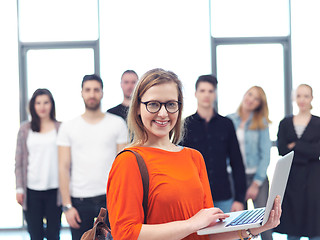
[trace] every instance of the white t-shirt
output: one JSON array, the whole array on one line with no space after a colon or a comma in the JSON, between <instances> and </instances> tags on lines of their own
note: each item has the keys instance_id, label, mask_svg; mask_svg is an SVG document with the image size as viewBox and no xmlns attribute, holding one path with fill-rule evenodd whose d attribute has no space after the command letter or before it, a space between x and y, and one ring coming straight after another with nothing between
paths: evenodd
<instances>
[{"instance_id":1,"label":"white t-shirt","mask_svg":"<svg viewBox=\"0 0 320 240\"><path fill-rule=\"evenodd\" d=\"M237 137L240 149L242 156L246 174L255 174L257 170L257 167L251 168L246 167L246 160L245 143L245 133L244 128L241 128L239 127L236 132Z\"/></svg>"},{"instance_id":2,"label":"white t-shirt","mask_svg":"<svg viewBox=\"0 0 320 240\"><path fill-rule=\"evenodd\" d=\"M57 133L55 128L51 131L46 133L33 132L30 128L27 140L27 147L29 152L28 159L27 180L28 178L27 186L29 189L42 191L52 189L59 188L58 175L58 162L56 141L57 139Z\"/></svg>"},{"instance_id":3,"label":"white t-shirt","mask_svg":"<svg viewBox=\"0 0 320 240\"><path fill-rule=\"evenodd\" d=\"M67 122L62 123L59 130L57 142L58 146L69 146L71 149L71 160L70 193L72 197L92 197L105 194L106 192L106 184L111 167L117 153L117 144L123 144L128 142L128 133L126 123L121 117L108 113L105 116L100 122L93 124L88 123L80 116Z\"/></svg>"}]
</instances>

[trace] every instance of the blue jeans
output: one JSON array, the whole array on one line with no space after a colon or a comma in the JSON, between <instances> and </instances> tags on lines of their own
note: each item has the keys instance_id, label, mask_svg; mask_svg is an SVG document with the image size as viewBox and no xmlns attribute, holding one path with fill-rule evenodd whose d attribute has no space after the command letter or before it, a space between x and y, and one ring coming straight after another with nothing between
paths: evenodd
<instances>
[{"instance_id":1,"label":"blue jeans","mask_svg":"<svg viewBox=\"0 0 320 240\"><path fill-rule=\"evenodd\" d=\"M71 228L72 238L72 240L80 240L80 239L84 232L85 232L93 227L94 222L94 218L97 217L100 211L101 207L107 208L106 207L106 195L101 195L99 196L87 198L71 198L73 207L75 207L77 210L80 216L81 220L80 227L79 229Z\"/></svg>"},{"instance_id":2,"label":"blue jeans","mask_svg":"<svg viewBox=\"0 0 320 240\"><path fill-rule=\"evenodd\" d=\"M287 238L287 240L300 240L300 237L296 236L288 235ZM309 238L309 240L320 240L320 236L315 237Z\"/></svg>"},{"instance_id":3,"label":"blue jeans","mask_svg":"<svg viewBox=\"0 0 320 240\"><path fill-rule=\"evenodd\" d=\"M220 208L224 213L226 213L230 212L233 202L233 199L231 198L227 200L215 201L214 202L214 207Z\"/></svg>"}]
</instances>

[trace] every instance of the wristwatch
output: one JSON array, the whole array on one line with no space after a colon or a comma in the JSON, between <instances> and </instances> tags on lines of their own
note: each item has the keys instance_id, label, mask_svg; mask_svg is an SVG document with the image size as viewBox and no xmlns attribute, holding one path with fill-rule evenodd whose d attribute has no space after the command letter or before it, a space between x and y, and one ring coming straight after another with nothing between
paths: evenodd
<instances>
[{"instance_id":1,"label":"wristwatch","mask_svg":"<svg viewBox=\"0 0 320 240\"><path fill-rule=\"evenodd\" d=\"M251 239L255 239L258 238L260 234L254 235L251 233L250 229L247 229L245 230L249 237L247 238Z\"/></svg>"},{"instance_id":2,"label":"wristwatch","mask_svg":"<svg viewBox=\"0 0 320 240\"><path fill-rule=\"evenodd\" d=\"M66 212L72 208L72 205L71 204L67 204L62 206L62 211L65 212Z\"/></svg>"}]
</instances>

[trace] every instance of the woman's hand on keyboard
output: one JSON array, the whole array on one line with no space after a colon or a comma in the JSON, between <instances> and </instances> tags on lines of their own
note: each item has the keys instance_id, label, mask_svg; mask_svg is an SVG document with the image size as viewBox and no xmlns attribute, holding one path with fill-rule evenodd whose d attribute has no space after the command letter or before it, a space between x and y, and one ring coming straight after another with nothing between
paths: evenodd
<instances>
[{"instance_id":1,"label":"woman's hand on keyboard","mask_svg":"<svg viewBox=\"0 0 320 240\"><path fill-rule=\"evenodd\" d=\"M221 221L230 216L229 214L225 214L221 209L212 207L214 208L209 208L200 210L199 212L192 217L187 220L188 221L192 223L191 226L194 226L196 231L202 228L215 225L219 220Z\"/></svg>"}]
</instances>

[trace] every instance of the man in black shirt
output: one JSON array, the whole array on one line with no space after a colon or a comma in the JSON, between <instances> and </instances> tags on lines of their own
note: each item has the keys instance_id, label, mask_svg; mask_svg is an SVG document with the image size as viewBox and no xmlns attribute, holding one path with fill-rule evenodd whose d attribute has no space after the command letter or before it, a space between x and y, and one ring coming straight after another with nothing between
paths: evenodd
<instances>
[{"instance_id":1,"label":"man in black shirt","mask_svg":"<svg viewBox=\"0 0 320 240\"><path fill-rule=\"evenodd\" d=\"M243 204L246 191L246 179L244 166L238 142L233 124L231 120L218 114L213 107L216 97L217 79L211 75L201 75L196 82L196 90L195 94L198 104L197 112L185 119L185 124L186 134L181 144L198 150L203 156L206 164L210 185L215 207L218 207L225 212L244 210ZM232 178L233 184L231 184L227 168L229 162L232 169ZM232 196L232 185L234 186L234 196Z\"/></svg>"},{"instance_id":2,"label":"man in black shirt","mask_svg":"<svg viewBox=\"0 0 320 240\"><path fill-rule=\"evenodd\" d=\"M121 81L121 86L123 93L124 98L122 103L106 111L108 112L117 115L121 117L126 121L129 108L129 105L131 100L131 96L136 84L138 80L138 76L136 72L132 70L127 70L122 74Z\"/></svg>"}]
</instances>

